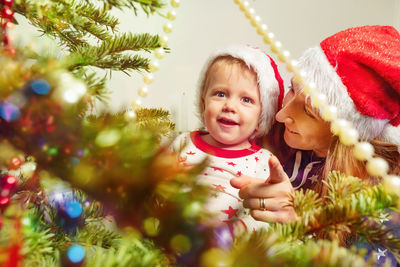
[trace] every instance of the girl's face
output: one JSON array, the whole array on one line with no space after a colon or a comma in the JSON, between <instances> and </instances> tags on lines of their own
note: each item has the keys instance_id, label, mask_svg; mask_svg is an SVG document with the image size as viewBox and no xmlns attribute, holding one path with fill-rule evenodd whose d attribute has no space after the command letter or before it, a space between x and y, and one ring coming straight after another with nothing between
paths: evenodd
<instances>
[{"instance_id":1,"label":"girl's face","mask_svg":"<svg viewBox=\"0 0 400 267\"><path fill-rule=\"evenodd\" d=\"M317 111L313 109L305 97L300 91L300 86L292 81L291 83L290 90L285 96L283 102L283 107L276 115L276 120L285 124L284 140L292 148L304 150L313 150L317 156L326 157L333 136L330 130L330 124L322 120Z\"/></svg>"},{"instance_id":2,"label":"girl's face","mask_svg":"<svg viewBox=\"0 0 400 267\"><path fill-rule=\"evenodd\" d=\"M210 144L219 147L229 149L242 149L250 147L249 139L256 130L258 126L259 117L261 112L261 106L258 86L255 73L242 71L241 67L235 65L227 66L223 64L211 66L213 68L210 74L208 85L205 89L205 94L202 99L204 109L202 114L205 125L210 133L203 138Z\"/></svg>"}]
</instances>

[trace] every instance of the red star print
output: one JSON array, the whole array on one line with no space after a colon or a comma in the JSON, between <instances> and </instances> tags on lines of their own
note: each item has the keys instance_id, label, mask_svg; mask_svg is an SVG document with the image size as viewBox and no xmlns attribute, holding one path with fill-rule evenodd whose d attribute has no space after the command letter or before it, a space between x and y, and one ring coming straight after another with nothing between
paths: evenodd
<instances>
[{"instance_id":1,"label":"red star print","mask_svg":"<svg viewBox=\"0 0 400 267\"><path fill-rule=\"evenodd\" d=\"M195 155L197 153L190 151L185 153L188 155Z\"/></svg>"},{"instance_id":2,"label":"red star print","mask_svg":"<svg viewBox=\"0 0 400 267\"><path fill-rule=\"evenodd\" d=\"M222 172L224 171L220 168L216 167L211 167L215 170L213 171L218 171Z\"/></svg>"},{"instance_id":3,"label":"red star print","mask_svg":"<svg viewBox=\"0 0 400 267\"><path fill-rule=\"evenodd\" d=\"M230 205L228 210L220 210L224 213L228 215L228 219L233 218L231 217L236 216L236 214L238 211L238 209L233 209Z\"/></svg>"},{"instance_id":4,"label":"red star print","mask_svg":"<svg viewBox=\"0 0 400 267\"><path fill-rule=\"evenodd\" d=\"M216 187L215 188L215 189L220 190L224 192L226 188L226 187L221 186L223 185L215 184L211 184Z\"/></svg>"},{"instance_id":5,"label":"red star print","mask_svg":"<svg viewBox=\"0 0 400 267\"><path fill-rule=\"evenodd\" d=\"M233 166L235 166L238 165L233 162L227 162L227 164Z\"/></svg>"},{"instance_id":6,"label":"red star print","mask_svg":"<svg viewBox=\"0 0 400 267\"><path fill-rule=\"evenodd\" d=\"M243 175L242 174L241 171L238 171L237 174L239 176Z\"/></svg>"},{"instance_id":7,"label":"red star print","mask_svg":"<svg viewBox=\"0 0 400 267\"><path fill-rule=\"evenodd\" d=\"M258 162L259 158L257 157L255 157L255 161Z\"/></svg>"}]
</instances>

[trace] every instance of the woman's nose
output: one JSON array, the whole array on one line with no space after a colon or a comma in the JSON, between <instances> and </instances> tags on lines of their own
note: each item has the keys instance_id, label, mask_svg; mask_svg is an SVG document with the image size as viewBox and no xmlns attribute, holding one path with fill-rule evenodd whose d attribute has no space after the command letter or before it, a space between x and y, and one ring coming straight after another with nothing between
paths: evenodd
<instances>
[{"instance_id":1,"label":"woman's nose","mask_svg":"<svg viewBox=\"0 0 400 267\"><path fill-rule=\"evenodd\" d=\"M278 122L289 124L289 123L293 123L294 120L293 119L288 113L288 109L287 106L283 106L281 110L278 111L275 117Z\"/></svg>"}]
</instances>

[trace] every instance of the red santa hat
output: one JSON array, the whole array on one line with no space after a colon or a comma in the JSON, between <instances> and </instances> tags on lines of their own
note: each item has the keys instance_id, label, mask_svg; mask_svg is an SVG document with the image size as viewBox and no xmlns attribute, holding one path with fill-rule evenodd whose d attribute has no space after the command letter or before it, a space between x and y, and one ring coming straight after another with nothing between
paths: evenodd
<instances>
[{"instance_id":1,"label":"red santa hat","mask_svg":"<svg viewBox=\"0 0 400 267\"><path fill-rule=\"evenodd\" d=\"M207 71L217 58L223 56L230 56L241 60L256 73L260 96L260 100L262 107L261 114L259 120L259 127L256 136L261 136L268 133L275 121L275 115L282 106L282 103L284 95L284 85L276 64L271 57L261 50L255 47L244 45L235 44L223 49L218 50L211 55L206 62L199 77L198 88L198 105L200 117L202 113L202 108L201 97L204 89Z\"/></svg>"},{"instance_id":2,"label":"red santa hat","mask_svg":"<svg viewBox=\"0 0 400 267\"><path fill-rule=\"evenodd\" d=\"M358 131L362 140L370 140L376 138L400 146L400 34L396 29L390 26L362 26L348 29L337 33L323 40L320 45L307 50L299 60L299 68L306 72L307 82L314 82L318 90L327 96L328 104L338 107L338 116L351 122Z\"/></svg>"}]
</instances>

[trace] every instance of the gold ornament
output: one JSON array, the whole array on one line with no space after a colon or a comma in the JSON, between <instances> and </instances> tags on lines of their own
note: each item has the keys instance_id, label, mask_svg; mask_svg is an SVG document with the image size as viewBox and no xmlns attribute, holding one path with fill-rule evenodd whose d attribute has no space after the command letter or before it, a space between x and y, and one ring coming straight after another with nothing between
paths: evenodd
<instances>
[{"instance_id":1,"label":"gold ornament","mask_svg":"<svg viewBox=\"0 0 400 267\"><path fill-rule=\"evenodd\" d=\"M155 50L154 54L156 58L161 59L165 56L165 52L163 48L159 48Z\"/></svg>"},{"instance_id":2,"label":"gold ornament","mask_svg":"<svg viewBox=\"0 0 400 267\"><path fill-rule=\"evenodd\" d=\"M142 97L146 97L148 94L148 88L146 87L142 87L138 89L138 95Z\"/></svg>"},{"instance_id":3,"label":"gold ornament","mask_svg":"<svg viewBox=\"0 0 400 267\"><path fill-rule=\"evenodd\" d=\"M172 32L173 28L172 24L168 22L169 23L165 23L163 27L163 31L168 34ZM164 45L163 43L163 46L166 46L167 44Z\"/></svg>"},{"instance_id":4,"label":"gold ornament","mask_svg":"<svg viewBox=\"0 0 400 267\"><path fill-rule=\"evenodd\" d=\"M175 10L170 10L167 14L167 18L172 21L173 20L175 20L177 15Z\"/></svg>"},{"instance_id":5,"label":"gold ornament","mask_svg":"<svg viewBox=\"0 0 400 267\"><path fill-rule=\"evenodd\" d=\"M151 84L154 80L154 75L151 73L147 73L149 74L146 74L143 78L144 83L149 84Z\"/></svg>"},{"instance_id":6,"label":"gold ornament","mask_svg":"<svg viewBox=\"0 0 400 267\"><path fill-rule=\"evenodd\" d=\"M172 7L176 7L175 8L179 7L180 3L180 0L171 0L171 2L170 2Z\"/></svg>"}]
</instances>

